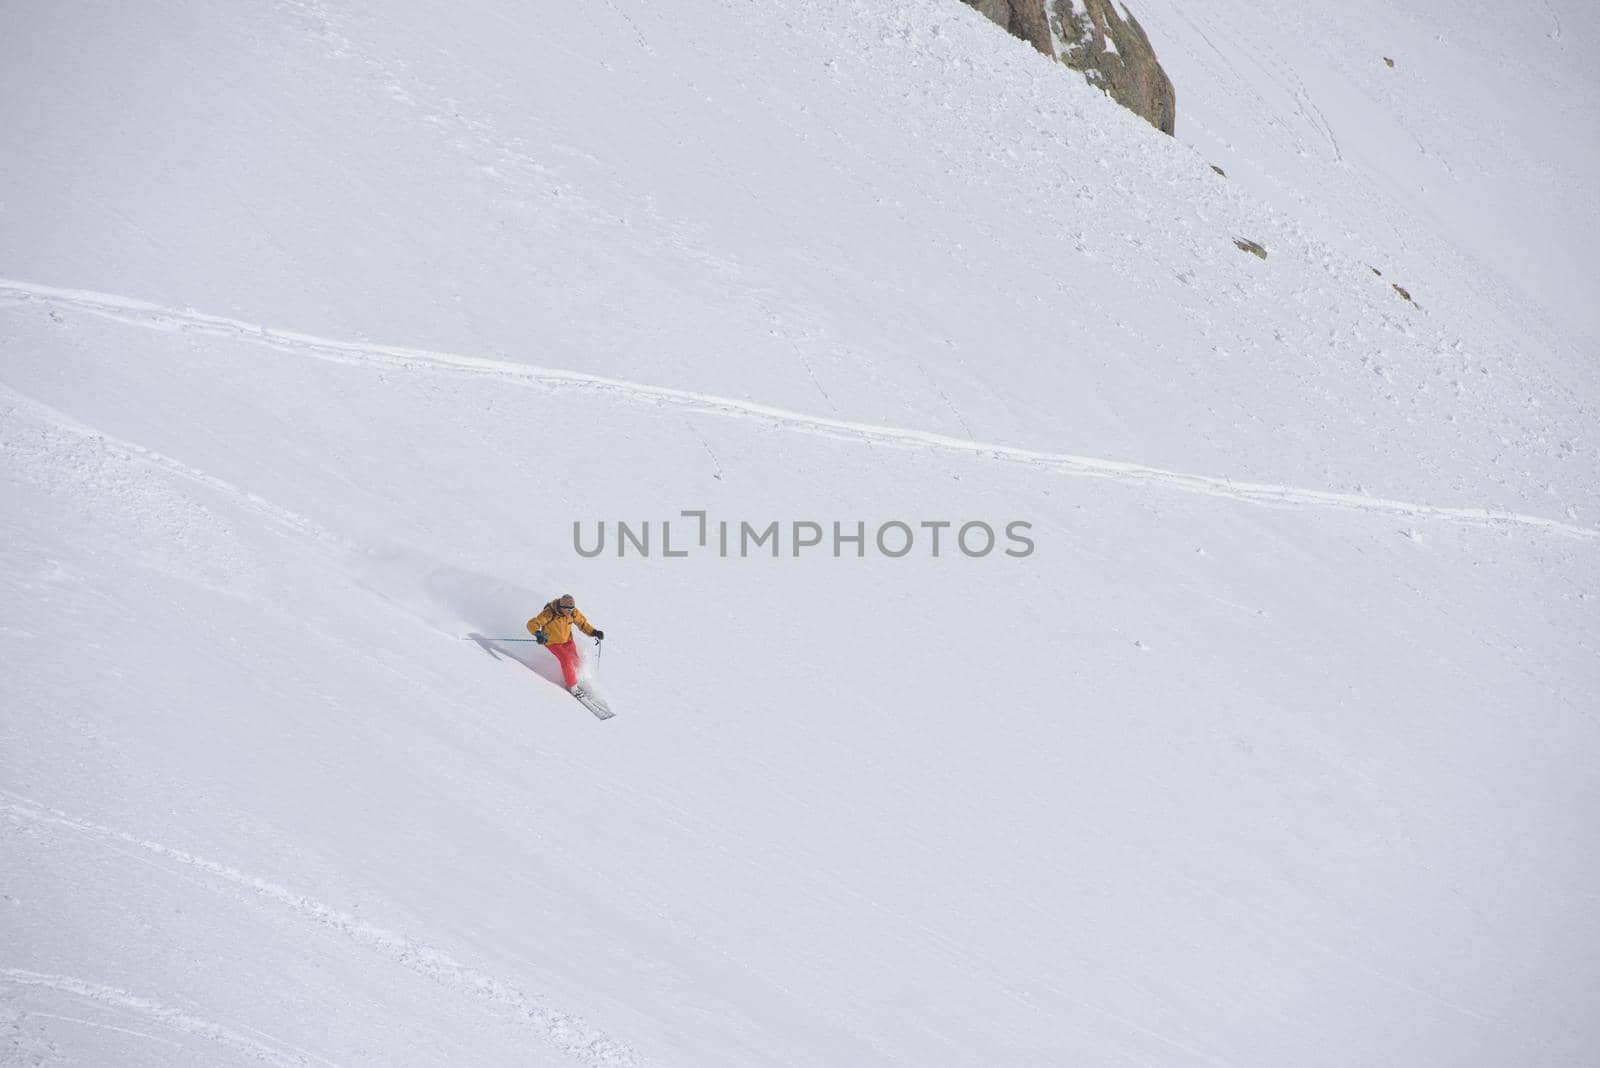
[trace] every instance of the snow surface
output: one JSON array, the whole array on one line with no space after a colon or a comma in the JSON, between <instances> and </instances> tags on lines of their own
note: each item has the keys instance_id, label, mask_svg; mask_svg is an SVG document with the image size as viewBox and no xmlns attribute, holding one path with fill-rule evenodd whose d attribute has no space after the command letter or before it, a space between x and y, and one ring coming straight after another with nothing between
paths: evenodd
<instances>
[{"instance_id":1,"label":"snow surface","mask_svg":"<svg viewBox=\"0 0 1600 1068\"><path fill-rule=\"evenodd\" d=\"M1552 3L1548 32L1465 5L1149 4L1135 12L1177 84L1179 139L1168 139L965 7L890 4L440 5L287 0L268 4L37 4L7 11L0 49L0 606L0 1060L25 1064L1586 1064L1598 1060L1600 813L1600 443L1595 313L1597 18L1586 4ZM580 557L572 525L679 519L689 508L719 522L1031 522L1032 555L789 556ZM559 688L553 657L500 637L566 590L609 637L594 676L619 715L600 724Z\"/></svg>"}]
</instances>

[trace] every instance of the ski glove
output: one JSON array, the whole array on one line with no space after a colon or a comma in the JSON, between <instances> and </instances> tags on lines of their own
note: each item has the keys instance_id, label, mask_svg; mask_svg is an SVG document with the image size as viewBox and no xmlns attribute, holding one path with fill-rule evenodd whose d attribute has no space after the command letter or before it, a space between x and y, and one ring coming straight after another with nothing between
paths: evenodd
<instances>
[{"instance_id":1,"label":"ski glove","mask_svg":"<svg viewBox=\"0 0 1600 1068\"><path fill-rule=\"evenodd\" d=\"M593 632L592 636L598 641L604 639L604 632L602 629L596 628Z\"/></svg>"},{"instance_id":2,"label":"ski glove","mask_svg":"<svg viewBox=\"0 0 1600 1068\"><path fill-rule=\"evenodd\" d=\"M537 643L542 645L547 644L548 638L544 630L541 629L534 632L534 639Z\"/></svg>"}]
</instances>

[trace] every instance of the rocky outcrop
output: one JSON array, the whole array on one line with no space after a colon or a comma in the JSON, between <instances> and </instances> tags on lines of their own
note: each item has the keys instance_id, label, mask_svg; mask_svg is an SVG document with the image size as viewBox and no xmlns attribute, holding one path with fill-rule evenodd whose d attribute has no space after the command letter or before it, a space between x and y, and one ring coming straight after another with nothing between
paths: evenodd
<instances>
[{"instance_id":1,"label":"rocky outcrop","mask_svg":"<svg viewBox=\"0 0 1600 1068\"><path fill-rule=\"evenodd\" d=\"M1051 34L1051 28L1046 12L1045 0L964 0L970 5L1015 36L1030 43L1040 52L1056 59Z\"/></svg>"},{"instance_id":2,"label":"rocky outcrop","mask_svg":"<svg viewBox=\"0 0 1600 1068\"><path fill-rule=\"evenodd\" d=\"M1171 136L1175 130L1175 95L1172 83L1158 62L1144 30L1124 6L1119 15L1117 0L964 0L1017 38L1028 41L1039 51L1083 73L1090 83L1106 90L1112 98Z\"/></svg>"},{"instance_id":3,"label":"rocky outcrop","mask_svg":"<svg viewBox=\"0 0 1600 1068\"><path fill-rule=\"evenodd\" d=\"M1169 78L1160 65L1145 32L1125 6L1119 15L1117 0L1052 0L1049 11L1050 21L1062 45L1059 59L1069 67L1083 72L1090 83L1105 89L1112 98L1170 136L1175 132L1175 91Z\"/></svg>"}]
</instances>

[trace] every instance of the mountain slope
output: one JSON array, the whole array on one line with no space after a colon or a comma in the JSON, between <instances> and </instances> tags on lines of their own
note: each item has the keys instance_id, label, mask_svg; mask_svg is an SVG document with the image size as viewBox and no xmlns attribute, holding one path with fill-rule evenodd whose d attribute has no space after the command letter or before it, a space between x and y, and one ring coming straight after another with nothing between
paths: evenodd
<instances>
[{"instance_id":1,"label":"mountain slope","mask_svg":"<svg viewBox=\"0 0 1600 1068\"><path fill-rule=\"evenodd\" d=\"M1414 252L1446 282L1413 310L1325 227L1209 170L1207 155L1158 136L963 7L911 13L876 4L525 12L485 1L448 8L281 4L220 16L183 7L29 12L8 40L0 115L36 151L0 164L0 443L4 483L0 705L0 1049L47 1063L1580 1063L1593 1048L1596 719L1593 375L1571 328L1500 317L1502 279L1445 263L1448 228ZM595 673L620 715L601 725L554 685L554 659L512 637L547 598L570 588L609 640ZM662 555L661 522L689 540L685 509L781 532L781 553ZM922 521L1032 523L1030 556L932 554ZM652 555L578 555L572 525L652 522ZM794 521L866 526L865 554L791 550ZM893 560L871 538L889 520L913 527L916 550Z\"/></svg>"}]
</instances>

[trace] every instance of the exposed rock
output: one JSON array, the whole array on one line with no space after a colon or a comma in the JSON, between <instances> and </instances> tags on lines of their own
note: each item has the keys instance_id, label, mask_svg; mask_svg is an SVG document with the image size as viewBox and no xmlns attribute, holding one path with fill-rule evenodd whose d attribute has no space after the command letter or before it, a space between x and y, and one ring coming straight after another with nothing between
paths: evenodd
<instances>
[{"instance_id":1,"label":"exposed rock","mask_svg":"<svg viewBox=\"0 0 1600 1068\"><path fill-rule=\"evenodd\" d=\"M1391 69L1395 67L1395 61L1390 57L1384 56L1384 60L1387 65Z\"/></svg>"},{"instance_id":2,"label":"exposed rock","mask_svg":"<svg viewBox=\"0 0 1600 1068\"><path fill-rule=\"evenodd\" d=\"M1062 45L1060 60L1068 66L1084 73L1089 82L1104 89L1117 101L1168 135L1175 134L1175 92L1171 82L1157 60L1148 38L1136 19L1123 7L1119 16L1117 0L1050 0L1050 23Z\"/></svg>"},{"instance_id":3,"label":"exposed rock","mask_svg":"<svg viewBox=\"0 0 1600 1068\"><path fill-rule=\"evenodd\" d=\"M971 6L1016 37L1027 41L1043 54L1055 58L1050 26L1045 10L1045 0L964 0Z\"/></svg>"},{"instance_id":4,"label":"exposed rock","mask_svg":"<svg viewBox=\"0 0 1600 1068\"><path fill-rule=\"evenodd\" d=\"M1396 293L1409 303L1416 307L1420 307L1416 303L1407 289L1396 283L1392 283L1392 287Z\"/></svg>"},{"instance_id":5,"label":"exposed rock","mask_svg":"<svg viewBox=\"0 0 1600 1068\"><path fill-rule=\"evenodd\" d=\"M1235 238L1234 243L1237 248L1250 253L1263 260L1267 258L1267 250L1260 244L1252 240L1240 238Z\"/></svg>"},{"instance_id":6,"label":"exposed rock","mask_svg":"<svg viewBox=\"0 0 1600 1068\"><path fill-rule=\"evenodd\" d=\"M1031 43L1038 51L1084 73L1086 80L1108 92L1112 98L1171 136L1175 130L1175 93L1171 82L1157 60L1145 32L1124 6L1119 15L1116 0L963 0L1014 36ZM1054 47L1057 41L1062 45L1058 58Z\"/></svg>"},{"instance_id":7,"label":"exposed rock","mask_svg":"<svg viewBox=\"0 0 1600 1068\"><path fill-rule=\"evenodd\" d=\"M1214 164L1209 165L1213 171L1220 176L1226 177L1226 172L1220 167Z\"/></svg>"}]
</instances>

